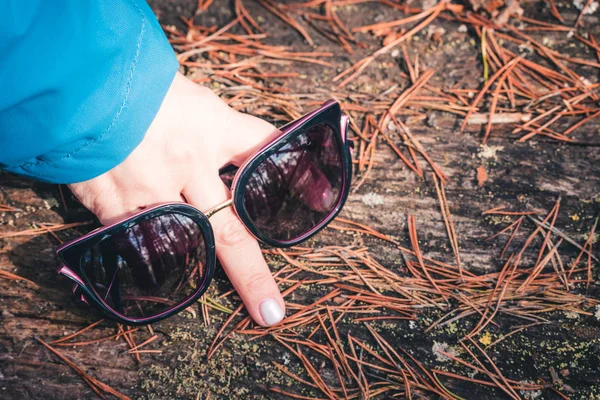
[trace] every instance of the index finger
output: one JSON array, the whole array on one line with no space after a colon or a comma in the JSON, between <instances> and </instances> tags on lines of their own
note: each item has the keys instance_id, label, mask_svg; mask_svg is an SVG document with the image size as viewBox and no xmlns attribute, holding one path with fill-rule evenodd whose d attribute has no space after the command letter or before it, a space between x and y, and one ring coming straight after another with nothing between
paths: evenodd
<instances>
[{"instance_id":1,"label":"index finger","mask_svg":"<svg viewBox=\"0 0 600 400\"><path fill-rule=\"evenodd\" d=\"M285 317L285 306L283 298L266 262L263 256L258 243L241 222L231 207L227 208L213 215L210 220L215 236L217 256L234 287L240 296L252 318L260 325L269 326L279 323ZM193 182L184 190L184 194L190 203L204 210L226 201L228 197L228 192L216 173L209 184L206 180Z\"/></svg>"}]
</instances>

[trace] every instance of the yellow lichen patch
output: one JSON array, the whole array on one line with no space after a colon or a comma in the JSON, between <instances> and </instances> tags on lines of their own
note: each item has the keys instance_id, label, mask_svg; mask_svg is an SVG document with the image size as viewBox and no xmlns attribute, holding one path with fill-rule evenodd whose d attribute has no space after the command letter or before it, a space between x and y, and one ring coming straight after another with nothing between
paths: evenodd
<instances>
[{"instance_id":1,"label":"yellow lichen patch","mask_svg":"<svg viewBox=\"0 0 600 400\"><path fill-rule=\"evenodd\" d=\"M489 332L485 332L479 339L479 342L484 345L487 346L489 346L492 342L492 337L490 333Z\"/></svg>"},{"instance_id":2,"label":"yellow lichen patch","mask_svg":"<svg viewBox=\"0 0 600 400\"><path fill-rule=\"evenodd\" d=\"M579 221L580 218L578 214L574 214L569 217L574 221Z\"/></svg>"}]
</instances>

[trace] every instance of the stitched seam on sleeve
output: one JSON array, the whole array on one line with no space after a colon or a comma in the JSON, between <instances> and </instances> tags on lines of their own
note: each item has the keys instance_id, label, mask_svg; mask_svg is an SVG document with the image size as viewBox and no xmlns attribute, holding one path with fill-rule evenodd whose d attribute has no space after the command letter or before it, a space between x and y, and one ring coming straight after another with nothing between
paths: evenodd
<instances>
[{"instance_id":1,"label":"stitched seam on sleeve","mask_svg":"<svg viewBox=\"0 0 600 400\"><path fill-rule=\"evenodd\" d=\"M124 109L128 102L133 80L134 72L139 58L141 47L146 30L146 19L142 11L134 1L130 0L130 3L133 5L140 15L142 19L142 23L136 46L136 51L130 69L126 85L124 98L117 112L108 128L96 138L91 139L73 151L66 154L59 158L51 160L38 160L23 164L19 167L23 168L41 165L53 164L68 158L84 149L106 136L117 123Z\"/></svg>"}]
</instances>

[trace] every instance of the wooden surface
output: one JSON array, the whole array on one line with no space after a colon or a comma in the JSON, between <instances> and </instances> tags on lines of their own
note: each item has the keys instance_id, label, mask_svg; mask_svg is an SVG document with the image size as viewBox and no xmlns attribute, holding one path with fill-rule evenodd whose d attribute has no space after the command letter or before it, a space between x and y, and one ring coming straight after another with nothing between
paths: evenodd
<instances>
[{"instance_id":1,"label":"wooden surface","mask_svg":"<svg viewBox=\"0 0 600 400\"><path fill-rule=\"evenodd\" d=\"M483 127L477 124L460 133L461 118L441 112L430 112L427 121L408 120L409 127L451 180L446 188L465 268L475 273L499 269L503 261L499 256L505 241L483 241L504 226L501 219L482 217L482 212L494 206L506 205L519 210L548 211L560 196L561 209L556 226L581 242L600 210L600 120L596 119L577 131L577 140L596 145L567 145L543 138L517 145L510 126L495 126L488 145L497 151L490 157L481 146ZM111 340L88 346L59 348L65 355L97 379L134 398L203 398L210 392L214 398L278 398L268 387L291 385L271 368L271 361L283 362L290 355L270 338L250 341L235 335L211 361L205 361L205 352L225 317L217 313L207 328L198 315L187 312L153 326L159 338L149 348L163 351L159 354L143 354L140 363L127 353L128 345L122 340ZM74 332L101 318L96 312L77 302L70 292L70 284L55 273L58 263L53 251L58 241L50 235L0 239L0 268L31 280L35 285L0 278L0 399L76 399L96 396L82 380L35 339L50 341ZM363 185L350 195L342 216L367 225L408 244L406 214L416 215L424 254L437 259L453 260L431 177L422 180L406 169L388 147L380 144L375 167ZM570 319L556 312L551 325L526 331L519 346L493 352L494 358L509 376L532 381L540 377L551 382L549 368L570 370L565 381L577 391L571 398L600 397L600 321L593 317ZM68 213L63 209L57 186L35 183L0 172L0 202L24 210L17 213L0 213L0 233L24 230L33 224L88 220L92 217L70 200ZM447 22L445 42L453 46L432 49L429 43L412 43L423 64L436 70L432 85L449 86L459 81L471 82L470 87L478 87L481 67L477 48L470 44L468 35L457 32L457 24ZM404 322L390 325L398 344L412 350L426 365L437 365L431 349L434 341L453 341L451 334L422 334L429 316L424 316L414 331ZM358 238L388 268L402 269L403 262L398 250L392 245L368 238ZM151 2L165 23L177 23L179 15L193 15L196 2L156 1ZM370 85L381 91L397 79L398 66L383 70L371 66L356 89ZM303 89L327 96L334 69L301 67L318 86ZM357 236L328 229L309 243L315 247L330 243L351 244ZM207 14L199 17L206 24L220 24L230 18L229 3L216 1ZM250 9L268 21L269 29L280 30L283 41L298 41L297 34L254 4ZM336 53L335 63L346 66L349 60L357 60L315 34L319 45ZM115 334L115 325L106 321L84 336L87 340ZM353 20L361 25L386 11L382 8L363 9ZM501 393L468 385L468 398L496 398ZM222 271L210 292L215 296L229 289ZM293 301L308 304L317 295L309 289L296 296ZM476 170L483 165L490 176L481 188L477 185ZM564 33L548 32L544 35L560 44L568 40ZM584 294L598 299L600 286L595 282ZM577 255L577 249L565 246L563 255L566 261ZM73 230L57 233L63 241L78 235ZM598 32L598 13L589 17L588 24ZM136 333L138 343L152 335L146 331ZM281 260L271 259L275 269L281 266ZM571 10L563 14L573 19L576 14ZM507 321L504 327L507 332L514 321ZM572 365L574 356L582 362ZM591 75L594 69L582 69Z\"/></svg>"}]
</instances>

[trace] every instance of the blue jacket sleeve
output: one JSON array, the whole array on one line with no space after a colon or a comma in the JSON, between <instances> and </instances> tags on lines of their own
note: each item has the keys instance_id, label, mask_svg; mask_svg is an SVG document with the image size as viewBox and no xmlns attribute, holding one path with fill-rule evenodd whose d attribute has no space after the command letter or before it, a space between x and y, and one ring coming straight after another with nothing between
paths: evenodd
<instances>
[{"instance_id":1,"label":"blue jacket sleeve","mask_svg":"<svg viewBox=\"0 0 600 400\"><path fill-rule=\"evenodd\" d=\"M153 13L144 0L27 0L5 0L0 3L0 132L0 169L52 183L72 183L91 179L109 170L124 160L142 140L159 108L179 66L174 53Z\"/></svg>"}]
</instances>

